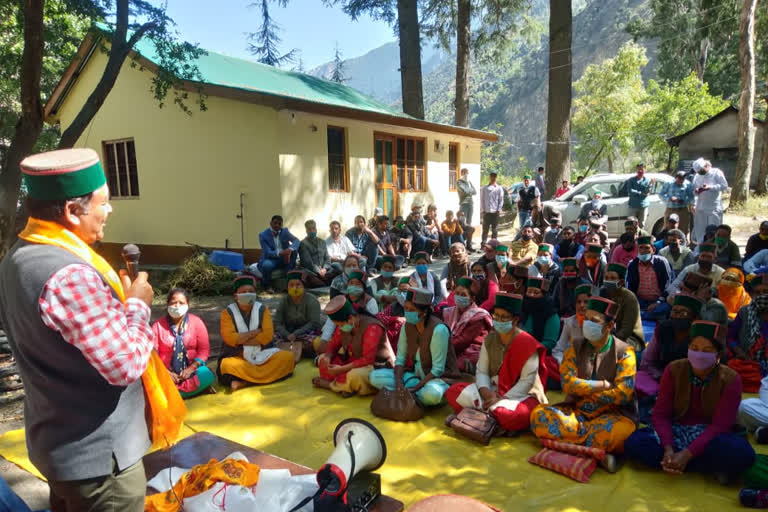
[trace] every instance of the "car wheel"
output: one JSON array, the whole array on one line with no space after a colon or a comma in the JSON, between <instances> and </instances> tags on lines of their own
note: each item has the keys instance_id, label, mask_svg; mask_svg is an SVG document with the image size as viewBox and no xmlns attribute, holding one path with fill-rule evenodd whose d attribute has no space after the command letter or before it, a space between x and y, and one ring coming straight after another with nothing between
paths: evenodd
<instances>
[{"instance_id":1,"label":"car wheel","mask_svg":"<svg viewBox=\"0 0 768 512\"><path fill-rule=\"evenodd\" d=\"M653 238L657 238L658 233L659 233L663 230L664 224L664 217L661 217L661 218L657 220L652 229L651 234L655 237Z\"/></svg>"}]
</instances>

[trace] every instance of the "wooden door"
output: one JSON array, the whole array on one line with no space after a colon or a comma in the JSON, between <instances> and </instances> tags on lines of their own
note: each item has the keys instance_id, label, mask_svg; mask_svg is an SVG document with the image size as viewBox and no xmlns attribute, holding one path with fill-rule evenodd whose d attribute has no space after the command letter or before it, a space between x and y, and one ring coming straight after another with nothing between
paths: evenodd
<instances>
[{"instance_id":1,"label":"wooden door","mask_svg":"<svg viewBox=\"0 0 768 512\"><path fill-rule=\"evenodd\" d=\"M376 135L374 140L375 144L376 194L376 206L382 209L384 214L388 216L392 219L397 216L399 211L397 185L396 169L394 165L394 159L395 143L394 138L380 135Z\"/></svg>"}]
</instances>

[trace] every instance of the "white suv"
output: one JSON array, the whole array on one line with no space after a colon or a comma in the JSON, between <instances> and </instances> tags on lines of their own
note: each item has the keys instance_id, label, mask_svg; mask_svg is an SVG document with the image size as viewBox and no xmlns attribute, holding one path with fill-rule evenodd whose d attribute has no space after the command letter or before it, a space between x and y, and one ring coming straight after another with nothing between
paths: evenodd
<instances>
[{"instance_id":1,"label":"white suv","mask_svg":"<svg viewBox=\"0 0 768 512\"><path fill-rule=\"evenodd\" d=\"M576 225L584 203L591 200L596 191L602 192L602 200L607 206L607 226L609 236L613 238L620 236L624 231L624 221L631 215L629 211L629 196L627 186L627 180L636 174L597 174L587 178L580 184L575 186L567 193L556 199L545 201L543 205L545 215L548 219L553 212L560 212L562 219L562 225ZM659 195L664 184L674 181L674 177L661 173L645 173L646 177L655 181L651 188L649 196L648 214L645 226L654 235L663 229L666 203Z\"/></svg>"}]
</instances>

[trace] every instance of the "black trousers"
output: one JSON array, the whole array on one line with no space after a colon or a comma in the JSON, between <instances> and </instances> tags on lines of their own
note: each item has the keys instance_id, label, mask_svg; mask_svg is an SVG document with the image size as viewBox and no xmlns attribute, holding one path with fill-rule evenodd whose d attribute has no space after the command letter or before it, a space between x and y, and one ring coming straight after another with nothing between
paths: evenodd
<instances>
[{"instance_id":1,"label":"black trousers","mask_svg":"<svg viewBox=\"0 0 768 512\"><path fill-rule=\"evenodd\" d=\"M483 214L482 223L482 234L481 241L483 246L488 238L489 229L491 230L493 239L497 239L498 235L498 227L500 212L496 212L492 213L487 212Z\"/></svg>"}]
</instances>

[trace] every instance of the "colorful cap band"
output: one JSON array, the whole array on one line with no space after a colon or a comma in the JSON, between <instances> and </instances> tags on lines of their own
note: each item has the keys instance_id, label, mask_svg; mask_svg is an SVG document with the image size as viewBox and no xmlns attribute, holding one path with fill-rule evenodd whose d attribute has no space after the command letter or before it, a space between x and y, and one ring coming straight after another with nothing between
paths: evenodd
<instances>
[{"instance_id":1,"label":"colorful cap band","mask_svg":"<svg viewBox=\"0 0 768 512\"><path fill-rule=\"evenodd\" d=\"M514 315L519 315L522 311L523 297L519 295L500 292L496 294L495 299L494 307L505 310Z\"/></svg>"},{"instance_id":2,"label":"colorful cap band","mask_svg":"<svg viewBox=\"0 0 768 512\"><path fill-rule=\"evenodd\" d=\"M697 298L687 294L678 294L674 296L673 305L678 306L682 306L687 308L694 312L696 315L700 314L701 309L703 305L702 301Z\"/></svg>"},{"instance_id":3,"label":"colorful cap band","mask_svg":"<svg viewBox=\"0 0 768 512\"><path fill-rule=\"evenodd\" d=\"M97 153L93 150L88 148L75 148L54 151L32 155L24 159L20 165L28 197L43 200L64 200L87 195L102 187L107 181Z\"/></svg>"},{"instance_id":4,"label":"colorful cap band","mask_svg":"<svg viewBox=\"0 0 768 512\"><path fill-rule=\"evenodd\" d=\"M694 321L691 327L690 334L690 339L697 337L703 337L713 341L721 342L725 340L726 336L725 329L721 324L709 321L703 321Z\"/></svg>"},{"instance_id":5,"label":"colorful cap band","mask_svg":"<svg viewBox=\"0 0 768 512\"><path fill-rule=\"evenodd\" d=\"M617 307L616 303L608 299L601 297L596 296L592 296L588 302L587 309L601 313L605 315L610 318L614 318L617 312Z\"/></svg>"},{"instance_id":6,"label":"colorful cap band","mask_svg":"<svg viewBox=\"0 0 768 512\"><path fill-rule=\"evenodd\" d=\"M578 261L576 258L570 257L568 258L562 258L561 260L562 266L564 270L567 268L572 268L575 272L578 268Z\"/></svg>"},{"instance_id":7,"label":"colorful cap band","mask_svg":"<svg viewBox=\"0 0 768 512\"><path fill-rule=\"evenodd\" d=\"M621 264L617 263L610 263L607 267L606 271L612 271L617 273L621 279L625 279L627 270L627 267Z\"/></svg>"},{"instance_id":8,"label":"colorful cap band","mask_svg":"<svg viewBox=\"0 0 768 512\"><path fill-rule=\"evenodd\" d=\"M324 310L325 314L333 321L347 321L351 316L356 314L353 306L349 300L343 295L338 295L329 301Z\"/></svg>"}]
</instances>

